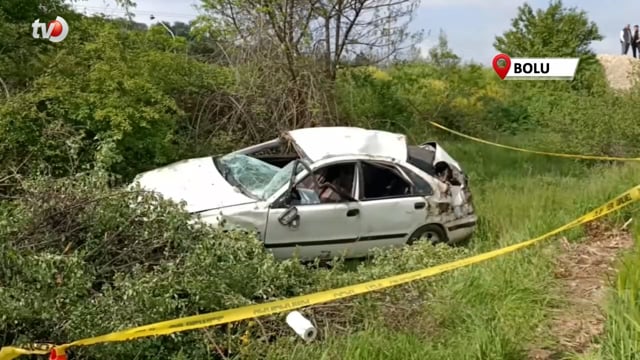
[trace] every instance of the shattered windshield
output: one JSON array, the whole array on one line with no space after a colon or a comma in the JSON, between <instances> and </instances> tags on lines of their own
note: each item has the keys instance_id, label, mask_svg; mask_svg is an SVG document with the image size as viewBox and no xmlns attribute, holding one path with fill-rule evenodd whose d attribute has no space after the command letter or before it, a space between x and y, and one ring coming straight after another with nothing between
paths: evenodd
<instances>
[{"instance_id":1,"label":"shattered windshield","mask_svg":"<svg viewBox=\"0 0 640 360\"><path fill-rule=\"evenodd\" d=\"M229 154L217 159L216 164L224 178L231 184L238 187L245 192L252 196L264 201L289 182L295 161L289 162L285 167L280 168L256 158L250 156L239 154Z\"/></svg>"}]
</instances>

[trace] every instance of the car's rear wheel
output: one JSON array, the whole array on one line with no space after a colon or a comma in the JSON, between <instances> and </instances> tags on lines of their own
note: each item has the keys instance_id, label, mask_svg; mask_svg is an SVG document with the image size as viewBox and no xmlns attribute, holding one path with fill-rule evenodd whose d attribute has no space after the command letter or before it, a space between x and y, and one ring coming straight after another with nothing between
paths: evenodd
<instances>
[{"instance_id":1,"label":"car's rear wheel","mask_svg":"<svg viewBox=\"0 0 640 360\"><path fill-rule=\"evenodd\" d=\"M411 245L417 241L422 240L426 240L434 244L445 242L449 242L446 233L443 228L439 225L435 224L427 224L417 229L409 238L407 242L408 245Z\"/></svg>"}]
</instances>

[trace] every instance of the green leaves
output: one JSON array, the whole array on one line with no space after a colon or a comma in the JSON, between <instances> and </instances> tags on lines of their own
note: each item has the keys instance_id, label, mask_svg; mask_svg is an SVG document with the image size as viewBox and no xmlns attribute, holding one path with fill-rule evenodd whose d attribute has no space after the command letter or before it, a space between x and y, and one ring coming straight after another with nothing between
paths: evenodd
<instances>
[{"instance_id":1,"label":"green leaves","mask_svg":"<svg viewBox=\"0 0 640 360\"><path fill-rule=\"evenodd\" d=\"M588 19L586 12L579 10L575 7L569 8L564 7L561 0L553 0L546 9L539 9L534 11L530 5L526 3L519 7L517 16L512 21L512 28L495 39L494 46L497 50L512 57L578 57L594 54L589 47L592 42L603 39L596 24Z\"/></svg>"},{"instance_id":2,"label":"green leaves","mask_svg":"<svg viewBox=\"0 0 640 360\"><path fill-rule=\"evenodd\" d=\"M21 163L26 149L31 159L24 171L41 171L44 167L51 175L62 176L94 166L115 172L127 179L139 172L177 159L173 140L181 120L186 116L178 101L189 96L199 96L214 90L220 90L232 83L227 72L187 57L185 40L181 38L174 40L161 28L153 28L148 31L126 31L120 25L97 19L85 19L75 25L76 30L46 63L46 71L36 79L31 89L0 105L0 126L3 138L0 154L2 166L8 168Z\"/></svg>"},{"instance_id":3,"label":"green leaves","mask_svg":"<svg viewBox=\"0 0 640 360\"><path fill-rule=\"evenodd\" d=\"M527 87L551 90L560 90L596 91L605 87L602 69L590 47L591 43L603 39L596 24L588 18L587 13L575 7L565 8L561 0L552 0L546 9L533 9L527 2L520 6L516 17L512 19L511 29L496 37L494 44L495 49L512 57L576 57L581 59L576 75L576 79L572 83L560 82L531 82Z\"/></svg>"}]
</instances>

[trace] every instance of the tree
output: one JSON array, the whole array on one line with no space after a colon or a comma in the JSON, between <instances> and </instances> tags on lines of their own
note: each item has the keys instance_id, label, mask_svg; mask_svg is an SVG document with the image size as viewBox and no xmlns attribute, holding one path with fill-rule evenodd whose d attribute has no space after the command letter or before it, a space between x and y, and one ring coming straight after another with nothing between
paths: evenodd
<instances>
[{"instance_id":1,"label":"tree","mask_svg":"<svg viewBox=\"0 0 640 360\"><path fill-rule=\"evenodd\" d=\"M561 0L552 0L547 9L537 9L535 12L528 2L519 7L517 16L512 21L512 28L501 36L497 36L493 46L499 51L513 57L578 57L580 60L574 81L568 83L562 82L531 82L528 86L548 89L570 89L591 92L601 92L606 86L604 71L601 65L590 48L591 42L603 39L596 24L588 19L587 13L574 7L568 8L564 7Z\"/></svg>"},{"instance_id":2,"label":"tree","mask_svg":"<svg viewBox=\"0 0 640 360\"><path fill-rule=\"evenodd\" d=\"M176 37L177 36L181 36L186 38L190 38L190 35L191 25L183 22L174 22L173 24L169 26L172 30Z\"/></svg>"},{"instance_id":3,"label":"tree","mask_svg":"<svg viewBox=\"0 0 640 360\"><path fill-rule=\"evenodd\" d=\"M112 22L118 24L121 28L129 30L140 31L145 31L149 30L149 26L144 23L134 21L127 17L107 18L105 14L100 14L98 15L94 15L94 17L101 18L108 22Z\"/></svg>"},{"instance_id":4,"label":"tree","mask_svg":"<svg viewBox=\"0 0 640 360\"><path fill-rule=\"evenodd\" d=\"M449 47L447 36L442 29L439 34L438 40L438 44L429 50L429 60L435 65L439 67L453 67L457 66L460 62L460 57L452 51Z\"/></svg>"},{"instance_id":5,"label":"tree","mask_svg":"<svg viewBox=\"0 0 640 360\"><path fill-rule=\"evenodd\" d=\"M5 100L12 93L25 88L43 69L52 58L49 54L56 49L55 45L47 41L37 41L31 37L32 33L31 23L36 19L43 21L53 20L57 15L62 16L69 21L74 21L78 18L73 14L68 5L62 0L2 0L0 6L0 101Z\"/></svg>"},{"instance_id":6,"label":"tree","mask_svg":"<svg viewBox=\"0 0 640 360\"><path fill-rule=\"evenodd\" d=\"M552 0L546 10L540 9L534 11L530 4L525 3L518 8L518 13L511 23L511 28L502 35L495 38L494 47L499 51L513 57L574 57L593 56L590 46L592 42L603 39L596 24L588 19L586 12L573 7L569 8L564 7L561 0Z\"/></svg>"},{"instance_id":7,"label":"tree","mask_svg":"<svg viewBox=\"0 0 640 360\"><path fill-rule=\"evenodd\" d=\"M41 172L56 176L65 176L97 166L123 176L127 180L137 173L177 159L179 155L176 145L191 135L185 129L189 119L185 113L197 101L225 88L231 81L226 69L201 63L185 55L186 40L182 38L172 39L162 28L153 28L148 31L123 31L122 21L112 21L96 17L83 19L74 23L74 29L64 41L64 47L24 91L17 92L9 100L0 102L0 180L8 169L20 169L20 173ZM198 144L191 143L190 149L197 148ZM30 160L22 166L25 158Z\"/></svg>"},{"instance_id":8,"label":"tree","mask_svg":"<svg viewBox=\"0 0 640 360\"><path fill-rule=\"evenodd\" d=\"M208 21L218 33L223 33L227 36L234 36L232 43L236 45L240 43L250 46L261 43L277 44L286 62L286 69L292 80L298 79L298 63L309 57L320 59L329 80L335 80L338 66L345 54L349 53L354 55L366 51L368 58L378 61L388 59L417 37L407 31L408 23L419 2L418 0L270 0L256 1L234 0L203 0L203 8L210 15L202 20Z\"/></svg>"}]
</instances>

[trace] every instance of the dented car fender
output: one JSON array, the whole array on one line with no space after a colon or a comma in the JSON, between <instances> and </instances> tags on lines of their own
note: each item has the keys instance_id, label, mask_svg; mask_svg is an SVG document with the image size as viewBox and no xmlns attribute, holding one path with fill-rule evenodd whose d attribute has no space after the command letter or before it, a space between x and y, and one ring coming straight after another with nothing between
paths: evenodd
<instances>
[{"instance_id":1,"label":"dented car fender","mask_svg":"<svg viewBox=\"0 0 640 360\"><path fill-rule=\"evenodd\" d=\"M210 210L203 213L199 214L199 219L211 225L219 227L225 230L241 230L254 231L261 234L265 231L268 212L268 205L264 202L255 202L257 203L239 205Z\"/></svg>"}]
</instances>

